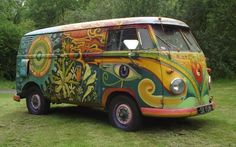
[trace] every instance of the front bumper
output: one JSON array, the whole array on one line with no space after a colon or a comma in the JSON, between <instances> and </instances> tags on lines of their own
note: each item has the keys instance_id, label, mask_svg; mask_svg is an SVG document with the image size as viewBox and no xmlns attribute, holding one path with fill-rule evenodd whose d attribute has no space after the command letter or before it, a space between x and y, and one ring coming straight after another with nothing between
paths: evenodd
<instances>
[{"instance_id":1,"label":"front bumper","mask_svg":"<svg viewBox=\"0 0 236 147\"><path fill-rule=\"evenodd\" d=\"M16 95L14 95L13 98L14 101L20 102L20 98L21 100L20 96Z\"/></svg>"},{"instance_id":2,"label":"front bumper","mask_svg":"<svg viewBox=\"0 0 236 147\"><path fill-rule=\"evenodd\" d=\"M204 114L214 110L215 108L215 104L212 100L212 102L206 105L202 105L194 108L174 109L167 109L149 108L143 107L141 108L141 112L144 116L161 117L177 118L178 117L188 117L197 115L202 114Z\"/></svg>"}]
</instances>

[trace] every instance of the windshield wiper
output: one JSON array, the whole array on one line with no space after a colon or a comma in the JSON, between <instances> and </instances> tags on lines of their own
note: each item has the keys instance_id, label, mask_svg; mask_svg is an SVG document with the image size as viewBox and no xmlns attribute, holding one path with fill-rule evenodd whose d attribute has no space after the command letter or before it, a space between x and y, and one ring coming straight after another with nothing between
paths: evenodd
<instances>
[{"instance_id":1,"label":"windshield wiper","mask_svg":"<svg viewBox=\"0 0 236 147\"><path fill-rule=\"evenodd\" d=\"M161 38L159 35L155 34L156 38L157 37L163 42L170 48L172 49L172 48L179 52L181 50L177 49L179 48L174 45Z\"/></svg>"}]
</instances>

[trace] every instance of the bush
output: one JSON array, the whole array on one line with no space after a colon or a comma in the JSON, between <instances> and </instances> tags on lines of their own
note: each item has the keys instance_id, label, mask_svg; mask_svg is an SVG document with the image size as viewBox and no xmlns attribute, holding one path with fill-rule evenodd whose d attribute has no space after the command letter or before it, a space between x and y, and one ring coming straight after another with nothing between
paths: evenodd
<instances>
[{"instance_id":1,"label":"bush","mask_svg":"<svg viewBox=\"0 0 236 147\"><path fill-rule=\"evenodd\" d=\"M10 22L0 23L0 72L1 70L0 75L5 78L9 80L14 80L15 78L16 59L17 49L18 48L21 36L21 29L17 26Z\"/></svg>"}]
</instances>

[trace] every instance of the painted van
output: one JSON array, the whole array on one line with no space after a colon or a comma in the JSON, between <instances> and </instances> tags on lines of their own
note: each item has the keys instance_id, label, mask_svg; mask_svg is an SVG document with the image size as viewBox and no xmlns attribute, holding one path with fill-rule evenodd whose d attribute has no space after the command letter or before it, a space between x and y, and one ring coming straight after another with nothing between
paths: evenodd
<instances>
[{"instance_id":1,"label":"painted van","mask_svg":"<svg viewBox=\"0 0 236 147\"><path fill-rule=\"evenodd\" d=\"M206 113L212 111L215 106L209 93L210 83L210 77L207 68L204 54L194 38L190 30L188 25L181 21L173 19L160 17L138 17L134 18L128 18L105 20L72 24L37 30L24 35L21 41L17 57L16 87L17 93L13 99L19 102L21 98L26 98L26 102L29 113L34 114L43 114L48 113L51 104L66 103L100 108L107 113L112 124L117 127L128 131L137 129L141 125L142 116L165 117L188 117Z\"/></svg>"}]
</instances>

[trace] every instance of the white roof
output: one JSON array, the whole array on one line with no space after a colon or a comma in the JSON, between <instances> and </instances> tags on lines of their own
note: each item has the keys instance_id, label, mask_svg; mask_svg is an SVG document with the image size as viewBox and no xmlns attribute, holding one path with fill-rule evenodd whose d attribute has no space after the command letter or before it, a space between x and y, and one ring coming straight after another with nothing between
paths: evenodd
<instances>
[{"instance_id":1,"label":"white roof","mask_svg":"<svg viewBox=\"0 0 236 147\"><path fill-rule=\"evenodd\" d=\"M174 19L162 17L132 17L130 18L122 18L114 19L102 20L87 22L77 23L64 25L46 28L33 31L26 34L24 35L30 35L47 34L51 33L69 31L74 30L85 29L101 27L109 27L123 25L142 24L158 24L173 25L185 27L189 27L188 25L181 21Z\"/></svg>"}]
</instances>

